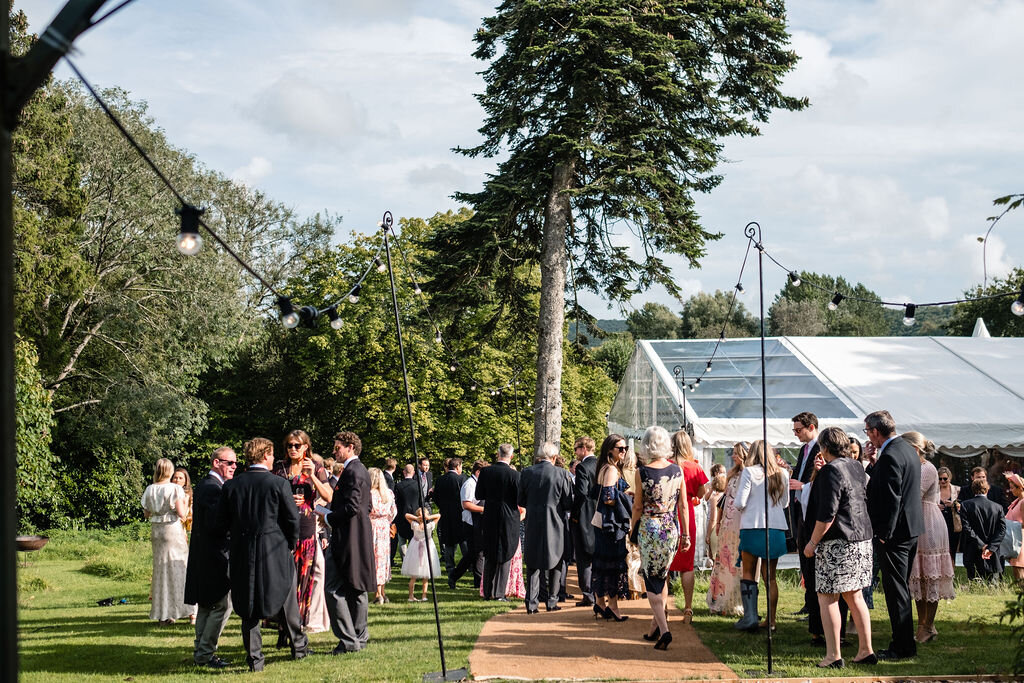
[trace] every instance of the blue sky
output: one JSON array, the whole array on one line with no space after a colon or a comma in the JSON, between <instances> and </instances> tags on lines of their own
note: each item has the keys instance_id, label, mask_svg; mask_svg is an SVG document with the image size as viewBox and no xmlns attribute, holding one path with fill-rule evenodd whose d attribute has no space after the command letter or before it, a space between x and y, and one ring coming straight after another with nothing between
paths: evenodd
<instances>
[{"instance_id":1,"label":"blue sky","mask_svg":"<svg viewBox=\"0 0 1024 683\"><path fill-rule=\"evenodd\" d=\"M1024 145L1019 123L1024 101L1017 74L1024 55L1019 29L1024 23L1024 3L1013 1L902 0L789 2L789 25L801 63L785 82L788 93L809 96L812 106L803 113L777 112L758 138L727 140L723 185L696 200L707 229L724 233L697 270L678 259L669 259L686 294L734 286L745 246L743 226L753 219L762 225L766 248L786 265L859 280L888 300L916 302L955 298L982 278L982 248L976 239L985 232L995 196L1024 191L1020 168ZM344 231L371 231L385 209L399 216L426 216L456 206L449 196L456 190L476 190L494 161L464 159L449 149L476 144L483 113L472 95L483 88L470 37L495 3L477 0L313 0L289 3L231 0L137 1L78 39L76 63L95 85L123 87L142 100L173 143L190 151L208 166L266 191L271 197L306 213L326 210L344 216ZM989 277L1024 262L1024 211L1006 217L994 230L987 247ZM38 33L64 3L53 0L18 2ZM632 307L652 299L679 308L664 292L656 290L635 297ZM765 273L769 302L785 275L772 267ZM750 271L743 302L756 310L755 273ZM600 317L620 314L589 295L584 299ZM70 77L62 65L57 77Z\"/></svg>"}]
</instances>

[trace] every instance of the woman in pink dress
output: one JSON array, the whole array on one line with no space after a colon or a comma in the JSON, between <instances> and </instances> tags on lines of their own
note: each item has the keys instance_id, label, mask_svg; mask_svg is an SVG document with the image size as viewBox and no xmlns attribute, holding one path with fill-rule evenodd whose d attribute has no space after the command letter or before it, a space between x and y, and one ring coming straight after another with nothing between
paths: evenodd
<instances>
[{"instance_id":1,"label":"woman in pink dress","mask_svg":"<svg viewBox=\"0 0 1024 683\"><path fill-rule=\"evenodd\" d=\"M727 475L727 485L722 509L717 521L718 545L706 600L709 610L713 614L728 616L743 616L740 595L740 568L736 565L739 554L740 513L734 506L734 502L739 480L747 455L747 449L744 444L738 443L733 446L732 458L733 466Z\"/></svg>"},{"instance_id":2,"label":"woman in pink dress","mask_svg":"<svg viewBox=\"0 0 1024 683\"><path fill-rule=\"evenodd\" d=\"M687 492L689 538L696 539L696 517L693 509L704 497L707 491L706 486L708 479L700 465L696 462L690 438L684 431L677 431L672 438L673 460L681 468L685 482L685 488ZM681 572L685 606L683 612L683 623L692 623L692 602L694 587L694 562L696 543L692 542L687 549L677 551L669 567L669 571ZM678 513L680 524L683 524L681 506Z\"/></svg>"},{"instance_id":3,"label":"woman in pink dress","mask_svg":"<svg viewBox=\"0 0 1024 683\"><path fill-rule=\"evenodd\" d=\"M1005 477L1008 483L1010 491L1014 497L1006 514L1006 519L1024 523L1024 488L1024 478L1014 473L1006 473ZM1020 584L1024 579L1024 547L1018 557L1009 559L1008 563L1012 568L1015 580Z\"/></svg>"},{"instance_id":4,"label":"woman in pink dress","mask_svg":"<svg viewBox=\"0 0 1024 683\"><path fill-rule=\"evenodd\" d=\"M935 453L935 445L917 432L906 432L900 436L916 449L921 462L921 484L924 530L918 539L917 551L912 564L909 582L910 593L916 604L918 615L918 629L914 639L919 643L928 642L938 636L934 623L939 599L953 599L955 595L953 585L953 566L950 558L947 531L940 507L938 475L935 467L925 458Z\"/></svg>"},{"instance_id":5,"label":"woman in pink dress","mask_svg":"<svg viewBox=\"0 0 1024 683\"><path fill-rule=\"evenodd\" d=\"M377 587L374 600L378 605L389 601L385 593L385 588L391 577L390 545L391 541L390 533L392 521L397 516L397 509L394 497L387 484L382 472L379 468L373 467L368 470L371 483L371 503L370 518L373 535Z\"/></svg>"},{"instance_id":6,"label":"woman in pink dress","mask_svg":"<svg viewBox=\"0 0 1024 683\"><path fill-rule=\"evenodd\" d=\"M525 509L520 507L519 510L521 527L520 530L520 539L512 559L506 589L506 597L514 597L520 599L525 599L526 595L523 571L523 557L522 550L523 530L522 521L525 516ZM483 587L481 584L480 590L481 598L483 595Z\"/></svg>"}]
</instances>

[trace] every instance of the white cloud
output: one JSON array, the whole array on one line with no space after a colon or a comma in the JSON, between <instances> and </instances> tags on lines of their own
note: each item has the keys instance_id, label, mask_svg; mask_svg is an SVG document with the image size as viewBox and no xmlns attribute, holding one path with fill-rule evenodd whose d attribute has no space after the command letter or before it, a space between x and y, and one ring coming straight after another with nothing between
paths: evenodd
<instances>
[{"instance_id":1,"label":"white cloud","mask_svg":"<svg viewBox=\"0 0 1024 683\"><path fill-rule=\"evenodd\" d=\"M271 174L273 167L271 162L266 158L259 156L254 156L250 160L248 164L233 171L230 177L234 180L250 186L254 186Z\"/></svg>"}]
</instances>

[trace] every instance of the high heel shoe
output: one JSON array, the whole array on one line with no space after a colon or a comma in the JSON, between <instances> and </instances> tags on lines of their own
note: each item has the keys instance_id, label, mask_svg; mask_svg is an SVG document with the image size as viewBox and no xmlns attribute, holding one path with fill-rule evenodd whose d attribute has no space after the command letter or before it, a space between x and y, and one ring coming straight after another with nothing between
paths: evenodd
<instances>
[{"instance_id":1,"label":"high heel shoe","mask_svg":"<svg viewBox=\"0 0 1024 683\"><path fill-rule=\"evenodd\" d=\"M653 633L651 634L646 633L642 635L643 639L650 641L655 641L659 640L661 634L660 627L656 626Z\"/></svg>"},{"instance_id":2,"label":"high heel shoe","mask_svg":"<svg viewBox=\"0 0 1024 683\"><path fill-rule=\"evenodd\" d=\"M606 606L603 612L603 618L607 620L613 620L617 622L622 622L628 620L629 616L622 616L616 615L610 607Z\"/></svg>"},{"instance_id":3,"label":"high heel shoe","mask_svg":"<svg viewBox=\"0 0 1024 683\"><path fill-rule=\"evenodd\" d=\"M693 611L690 607L683 610L683 616L682 621L686 624L692 624Z\"/></svg>"},{"instance_id":4,"label":"high heel shoe","mask_svg":"<svg viewBox=\"0 0 1024 683\"><path fill-rule=\"evenodd\" d=\"M845 667L844 659L839 658L827 664L819 663L816 666L820 668L841 669Z\"/></svg>"},{"instance_id":5,"label":"high heel shoe","mask_svg":"<svg viewBox=\"0 0 1024 683\"><path fill-rule=\"evenodd\" d=\"M667 650L668 646L672 640L672 636L671 632L666 632L661 635L658 641L654 646L654 649L659 650Z\"/></svg>"}]
</instances>

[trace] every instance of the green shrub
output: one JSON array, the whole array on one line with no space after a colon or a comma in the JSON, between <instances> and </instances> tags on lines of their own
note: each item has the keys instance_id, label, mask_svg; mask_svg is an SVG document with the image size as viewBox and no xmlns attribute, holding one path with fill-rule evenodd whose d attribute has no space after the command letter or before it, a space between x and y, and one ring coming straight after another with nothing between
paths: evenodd
<instances>
[{"instance_id":1,"label":"green shrub","mask_svg":"<svg viewBox=\"0 0 1024 683\"><path fill-rule=\"evenodd\" d=\"M152 563L150 553L142 554L133 551L132 547L111 547L104 554L88 560L82 567L82 572L93 575L123 581L147 581L151 580Z\"/></svg>"}]
</instances>

